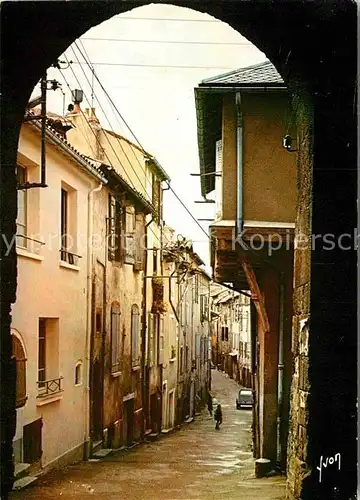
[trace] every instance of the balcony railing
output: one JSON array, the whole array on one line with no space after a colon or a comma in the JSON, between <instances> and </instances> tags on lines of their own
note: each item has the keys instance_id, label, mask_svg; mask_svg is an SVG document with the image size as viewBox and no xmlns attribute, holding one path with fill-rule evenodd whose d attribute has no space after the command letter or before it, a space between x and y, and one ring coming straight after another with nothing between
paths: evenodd
<instances>
[{"instance_id":1,"label":"balcony railing","mask_svg":"<svg viewBox=\"0 0 360 500\"><path fill-rule=\"evenodd\" d=\"M78 259L83 257L81 256L76 254L68 251L64 249L60 249L60 257L61 261L66 262L72 265L77 265L78 263Z\"/></svg>"},{"instance_id":2,"label":"balcony railing","mask_svg":"<svg viewBox=\"0 0 360 500\"><path fill-rule=\"evenodd\" d=\"M60 378L56 378L43 381L39 381L37 382L38 388L38 398L54 395L63 391L62 387L62 383L63 377L58 377Z\"/></svg>"}]
</instances>

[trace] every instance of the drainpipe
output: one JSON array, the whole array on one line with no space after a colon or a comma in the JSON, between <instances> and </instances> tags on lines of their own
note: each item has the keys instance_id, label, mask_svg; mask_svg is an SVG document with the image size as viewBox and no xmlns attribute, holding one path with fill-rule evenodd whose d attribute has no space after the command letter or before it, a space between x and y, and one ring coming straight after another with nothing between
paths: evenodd
<instances>
[{"instance_id":1,"label":"drainpipe","mask_svg":"<svg viewBox=\"0 0 360 500\"><path fill-rule=\"evenodd\" d=\"M85 448L85 458L90 457L90 377L90 350L91 340L92 318L92 309L91 305L92 293L92 262L93 258L92 249L93 225L93 193L98 192L102 189L103 185L101 182L98 187L91 189L88 194L88 230L87 253L87 315L86 326L85 349L85 379L86 383L85 392L85 434L84 438Z\"/></svg>"},{"instance_id":2,"label":"drainpipe","mask_svg":"<svg viewBox=\"0 0 360 500\"><path fill-rule=\"evenodd\" d=\"M279 288L280 294L279 298L280 302L279 313L279 324L278 367L278 397L277 432L277 461L279 465L281 462L282 451L281 446L281 417L283 398L283 384L284 354L283 344L284 336L284 274L282 271L280 274L280 279Z\"/></svg>"},{"instance_id":3,"label":"drainpipe","mask_svg":"<svg viewBox=\"0 0 360 500\"><path fill-rule=\"evenodd\" d=\"M243 121L241 105L241 95L238 91L236 94L237 126L236 134L237 144L236 149L237 147L237 212L236 227L237 237L240 235L243 229Z\"/></svg>"}]
</instances>

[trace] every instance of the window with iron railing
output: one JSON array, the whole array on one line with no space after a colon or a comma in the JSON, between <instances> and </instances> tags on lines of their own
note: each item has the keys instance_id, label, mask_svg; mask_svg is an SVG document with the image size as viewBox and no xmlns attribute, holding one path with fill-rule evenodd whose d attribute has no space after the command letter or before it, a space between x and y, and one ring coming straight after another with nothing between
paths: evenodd
<instances>
[{"instance_id":1,"label":"window with iron railing","mask_svg":"<svg viewBox=\"0 0 360 500\"><path fill-rule=\"evenodd\" d=\"M62 387L62 383L63 377L59 377L57 378L40 381L39 380L37 384L38 386L38 398L55 395L63 391Z\"/></svg>"},{"instance_id":2,"label":"window with iron railing","mask_svg":"<svg viewBox=\"0 0 360 500\"><path fill-rule=\"evenodd\" d=\"M38 387L38 396L41 397L57 392L61 391L61 383L59 375L59 318L39 318L38 329L38 379L37 383Z\"/></svg>"},{"instance_id":3,"label":"window with iron railing","mask_svg":"<svg viewBox=\"0 0 360 500\"><path fill-rule=\"evenodd\" d=\"M62 182L61 192L60 213L60 235L61 239L60 260L69 264L74 265L78 265L78 259L82 257L76 253L77 235L77 191L68 185Z\"/></svg>"}]
</instances>

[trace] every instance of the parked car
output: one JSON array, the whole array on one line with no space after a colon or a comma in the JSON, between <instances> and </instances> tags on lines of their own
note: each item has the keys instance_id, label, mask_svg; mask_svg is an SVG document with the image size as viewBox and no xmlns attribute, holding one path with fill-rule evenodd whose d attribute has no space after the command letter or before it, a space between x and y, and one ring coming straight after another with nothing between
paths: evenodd
<instances>
[{"instance_id":1,"label":"parked car","mask_svg":"<svg viewBox=\"0 0 360 500\"><path fill-rule=\"evenodd\" d=\"M251 389L240 389L238 395L236 399L236 407L237 409L246 408L252 408L253 404L253 394Z\"/></svg>"}]
</instances>

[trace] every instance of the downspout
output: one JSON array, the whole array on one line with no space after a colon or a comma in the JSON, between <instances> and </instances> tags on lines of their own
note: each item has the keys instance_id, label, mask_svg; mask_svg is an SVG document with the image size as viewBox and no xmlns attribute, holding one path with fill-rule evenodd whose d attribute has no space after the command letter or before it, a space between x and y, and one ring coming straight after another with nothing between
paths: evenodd
<instances>
[{"instance_id":1,"label":"downspout","mask_svg":"<svg viewBox=\"0 0 360 500\"><path fill-rule=\"evenodd\" d=\"M278 350L279 348L278 357L278 397L277 432L277 461L279 465L281 462L282 451L281 444L281 417L283 398L283 382L284 360L284 350L283 346L284 342L284 300L285 296L284 291L284 274L282 271L280 274L280 280L279 287L280 295L279 299L280 303L279 312L279 343Z\"/></svg>"},{"instance_id":2,"label":"downspout","mask_svg":"<svg viewBox=\"0 0 360 500\"><path fill-rule=\"evenodd\" d=\"M92 309L91 305L92 293L92 262L93 258L92 249L93 227L93 193L101 191L103 185L101 182L98 187L91 189L88 194L88 222L87 259L87 315L86 326L85 349L85 378L86 382L85 393L85 434L84 438L85 450L85 458L90 457L90 377L90 352L91 340L92 318Z\"/></svg>"},{"instance_id":3,"label":"downspout","mask_svg":"<svg viewBox=\"0 0 360 500\"><path fill-rule=\"evenodd\" d=\"M142 404L144 411L144 421L148 422L148 396L146 388L148 383L146 369L146 365L148 358L148 345L146 332L147 330L147 282L146 275L147 277L148 259L148 255L147 251L148 245L148 229L149 225L154 221L153 216L151 216L149 222L145 224L145 247L144 251L145 255L144 264L144 273L143 296L143 310L142 333L142 379L143 383L142 388ZM147 429L144 427L144 434Z\"/></svg>"},{"instance_id":4,"label":"downspout","mask_svg":"<svg viewBox=\"0 0 360 500\"><path fill-rule=\"evenodd\" d=\"M236 92L236 99L237 121L236 140L237 162L237 207L236 230L236 237L242 234L243 226L243 119L241 105L241 96L240 92Z\"/></svg>"}]
</instances>

